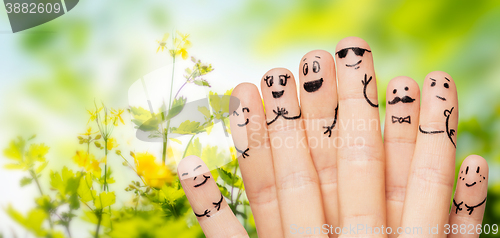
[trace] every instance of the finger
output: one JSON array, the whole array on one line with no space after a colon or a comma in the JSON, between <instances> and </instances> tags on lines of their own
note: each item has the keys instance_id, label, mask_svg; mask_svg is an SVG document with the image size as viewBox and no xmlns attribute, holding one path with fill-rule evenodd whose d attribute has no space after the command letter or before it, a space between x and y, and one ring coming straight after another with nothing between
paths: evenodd
<instances>
[{"instance_id":1,"label":"finger","mask_svg":"<svg viewBox=\"0 0 500 238\"><path fill-rule=\"evenodd\" d=\"M249 200L252 211L255 221L257 232L259 237L283 237L283 231L281 228L281 222L276 191L272 156L265 121L265 117L261 98L258 90L255 85L247 83L241 83L232 92L231 105L234 98L237 98L241 104L230 115L231 131L235 146L244 145L243 147L237 148L239 154L238 158L247 196Z\"/></svg>"},{"instance_id":2,"label":"finger","mask_svg":"<svg viewBox=\"0 0 500 238\"><path fill-rule=\"evenodd\" d=\"M308 53L301 59L299 67L300 102L310 153L318 175L321 191L327 224L337 227L338 223L337 175L337 167L336 156L337 150L333 143L337 136L337 112L338 108L337 91L334 59L331 54L326 51L320 50L315 50Z\"/></svg>"},{"instance_id":3,"label":"finger","mask_svg":"<svg viewBox=\"0 0 500 238\"><path fill-rule=\"evenodd\" d=\"M436 71L428 74L424 80L419 127L413 160L411 164L403 212L402 227L427 227L431 224L439 227L439 234L434 237L443 237L443 226L448 223L450 200L452 193L455 168L455 152L456 130L458 122L458 103L455 83L447 73Z\"/></svg>"},{"instance_id":4,"label":"finger","mask_svg":"<svg viewBox=\"0 0 500 238\"><path fill-rule=\"evenodd\" d=\"M408 77L401 76L395 78L390 81L387 87L386 95L387 101L385 123L384 142L386 157L386 190L387 212L387 227L396 228L400 226L408 176L411 162L413 156L418 128L418 124L420 97L420 92L418 84L412 79ZM397 237L396 233L388 236L391 237Z\"/></svg>"},{"instance_id":5,"label":"finger","mask_svg":"<svg viewBox=\"0 0 500 238\"><path fill-rule=\"evenodd\" d=\"M479 237L481 232L476 229L482 222L485 209L488 185L489 171L488 165L485 159L477 155L470 155L462 163L458 177L455 195L451 211L449 223L452 227L455 223L458 228L458 232L452 232L447 236L450 238L470 238Z\"/></svg>"},{"instance_id":6,"label":"finger","mask_svg":"<svg viewBox=\"0 0 500 238\"><path fill-rule=\"evenodd\" d=\"M211 174L208 168L202 160L196 156L192 155L185 158L179 163L178 170L178 174L183 188L201 227L204 232L205 236L209 238L214 237L249 237L243 227L239 222L224 199Z\"/></svg>"},{"instance_id":7,"label":"finger","mask_svg":"<svg viewBox=\"0 0 500 238\"><path fill-rule=\"evenodd\" d=\"M339 135L337 159L338 167L338 186L341 227L356 226L360 224L367 227L380 227L385 224L386 218L384 149L381 135L377 96L377 87L374 70L372 53L368 45L364 40L354 37L342 39L337 45L336 50L339 104Z\"/></svg>"},{"instance_id":8,"label":"finger","mask_svg":"<svg viewBox=\"0 0 500 238\"><path fill-rule=\"evenodd\" d=\"M317 175L309 153L298 101L295 81L291 72L283 68L276 68L267 72L262 79L261 88L265 104L266 116L272 151L278 199L284 233L286 237L301 236L298 227L321 227L324 223L324 216L322 206L321 195Z\"/></svg>"}]
</instances>

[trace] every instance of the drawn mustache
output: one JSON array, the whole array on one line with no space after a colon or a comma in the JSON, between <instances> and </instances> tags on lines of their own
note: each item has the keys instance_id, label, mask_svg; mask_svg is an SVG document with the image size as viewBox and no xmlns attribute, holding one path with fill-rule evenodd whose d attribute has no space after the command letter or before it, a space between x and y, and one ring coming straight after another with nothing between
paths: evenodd
<instances>
[{"instance_id":1,"label":"drawn mustache","mask_svg":"<svg viewBox=\"0 0 500 238\"><path fill-rule=\"evenodd\" d=\"M273 98L279 98L284 94L284 90L280 91L272 91Z\"/></svg>"},{"instance_id":2,"label":"drawn mustache","mask_svg":"<svg viewBox=\"0 0 500 238\"><path fill-rule=\"evenodd\" d=\"M399 102L406 103L410 103L414 101L415 99L412 98L408 96L405 96L402 98L396 96L393 100L388 102L388 104L392 105L397 103Z\"/></svg>"}]
</instances>

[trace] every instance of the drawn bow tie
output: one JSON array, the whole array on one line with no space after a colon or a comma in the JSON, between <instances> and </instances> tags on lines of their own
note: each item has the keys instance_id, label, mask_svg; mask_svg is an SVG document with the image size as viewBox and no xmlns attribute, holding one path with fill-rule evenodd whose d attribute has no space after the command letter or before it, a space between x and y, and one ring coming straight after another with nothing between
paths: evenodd
<instances>
[{"instance_id":1,"label":"drawn bow tie","mask_svg":"<svg viewBox=\"0 0 500 238\"><path fill-rule=\"evenodd\" d=\"M394 123L399 122L400 124L406 122L410 124L411 124L411 120L410 116L402 117L392 116L392 123Z\"/></svg>"}]
</instances>

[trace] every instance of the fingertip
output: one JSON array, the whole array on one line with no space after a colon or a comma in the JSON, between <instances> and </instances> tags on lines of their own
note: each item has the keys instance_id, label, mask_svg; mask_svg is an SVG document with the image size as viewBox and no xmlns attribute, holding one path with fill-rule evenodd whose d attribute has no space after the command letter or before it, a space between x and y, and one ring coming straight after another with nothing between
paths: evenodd
<instances>
[{"instance_id":1,"label":"fingertip","mask_svg":"<svg viewBox=\"0 0 500 238\"><path fill-rule=\"evenodd\" d=\"M461 172L464 171L469 167L471 172L473 172L482 176L486 181L488 178L489 173L489 169L488 162L484 158L478 155L470 155L464 159L460 168L460 174L464 174Z\"/></svg>"},{"instance_id":2,"label":"fingertip","mask_svg":"<svg viewBox=\"0 0 500 238\"><path fill-rule=\"evenodd\" d=\"M457 91L455 83L452 77L448 73L441 71L433 71L428 74L425 78L423 88L423 97L429 100L432 99L433 102L439 102L442 104L457 104ZM439 100L433 100L437 98Z\"/></svg>"},{"instance_id":3,"label":"fingertip","mask_svg":"<svg viewBox=\"0 0 500 238\"><path fill-rule=\"evenodd\" d=\"M487 188L489 173L489 169L487 161L483 157L476 155L469 155L462 163L457 177L457 193L455 197L461 198L466 197L478 197L478 199L482 199L487 192Z\"/></svg>"},{"instance_id":4,"label":"fingertip","mask_svg":"<svg viewBox=\"0 0 500 238\"><path fill-rule=\"evenodd\" d=\"M237 85L233 90L231 95L241 100L249 99L253 98L258 95L260 96L257 86L254 84L245 82Z\"/></svg>"},{"instance_id":5,"label":"fingertip","mask_svg":"<svg viewBox=\"0 0 500 238\"><path fill-rule=\"evenodd\" d=\"M406 76L398 76L392 79L391 79L387 86L386 97L388 99L394 94L405 91L409 94L414 98L420 98L420 90L419 86L417 82L411 78ZM396 89L396 92L394 92L394 89Z\"/></svg>"},{"instance_id":6,"label":"fingertip","mask_svg":"<svg viewBox=\"0 0 500 238\"><path fill-rule=\"evenodd\" d=\"M210 171L207 166L202 159L195 155L190 155L181 160L179 164L178 163L177 171L179 178L181 181L186 179L200 175Z\"/></svg>"},{"instance_id":7,"label":"fingertip","mask_svg":"<svg viewBox=\"0 0 500 238\"><path fill-rule=\"evenodd\" d=\"M341 41L340 40L336 47L336 52L348 47L362 47L368 50L372 50L371 49L366 41L361 38L353 36L344 38Z\"/></svg>"},{"instance_id":8,"label":"fingertip","mask_svg":"<svg viewBox=\"0 0 500 238\"><path fill-rule=\"evenodd\" d=\"M447 136L456 148L456 131L458 123L458 103L456 86L451 76L445 72L439 71L434 71L427 75L424 81L422 97L422 101L420 121L420 132L427 134L442 134Z\"/></svg>"}]
</instances>

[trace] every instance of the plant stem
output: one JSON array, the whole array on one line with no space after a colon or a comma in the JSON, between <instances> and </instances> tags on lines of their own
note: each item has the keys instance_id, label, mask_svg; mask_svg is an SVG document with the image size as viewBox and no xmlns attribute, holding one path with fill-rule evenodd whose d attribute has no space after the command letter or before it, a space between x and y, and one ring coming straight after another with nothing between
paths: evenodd
<instances>
[{"instance_id":1,"label":"plant stem","mask_svg":"<svg viewBox=\"0 0 500 238\"><path fill-rule=\"evenodd\" d=\"M71 238L72 237L69 226L70 226L70 223L72 219L72 217L71 217L73 209L70 208L68 214L69 214L68 218L69 216L68 221L66 226L65 224L65 227L69 237Z\"/></svg>"},{"instance_id":2,"label":"plant stem","mask_svg":"<svg viewBox=\"0 0 500 238\"><path fill-rule=\"evenodd\" d=\"M65 226L67 232L69 237L71 238L72 236L69 228L69 224L68 226Z\"/></svg>"},{"instance_id":3,"label":"plant stem","mask_svg":"<svg viewBox=\"0 0 500 238\"><path fill-rule=\"evenodd\" d=\"M37 186L39 191L42 196L44 195L38 180L36 175L33 170L29 170L30 174L34 180Z\"/></svg>"},{"instance_id":4,"label":"plant stem","mask_svg":"<svg viewBox=\"0 0 500 238\"><path fill-rule=\"evenodd\" d=\"M165 165L166 159L166 151L168 143L167 144L168 135L170 127L170 120L167 121L167 126L165 131L165 135L163 144L163 148L162 161L163 165ZM167 116L171 108L172 104L173 83L174 79L175 65L175 55L173 55L172 58L173 58L172 69L171 83L170 88L169 101L169 105L167 113Z\"/></svg>"},{"instance_id":5,"label":"plant stem","mask_svg":"<svg viewBox=\"0 0 500 238\"><path fill-rule=\"evenodd\" d=\"M119 155L123 158L123 159L128 165L138 176L142 181L144 185L147 185L143 178L138 173L134 168L122 154Z\"/></svg>"},{"instance_id":6,"label":"plant stem","mask_svg":"<svg viewBox=\"0 0 500 238\"><path fill-rule=\"evenodd\" d=\"M99 232L101 224L102 218L102 208L99 212L98 219L98 223L96 229L95 236L93 237L98 238L99 236Z\"/></svg>"},{"instance_id":7,"label":"plant stem","mask_svg":"<svg viewBox=\"0 0 500 238\"><path fill-rule=\"evenodd\" d=\"M107 153L108 155L107 150L107 140L106 138L104 139L105 145L104 144L105 150L105 174L104 179L103 190L106 191L107 187Z\"/></svg>"},{"instance_id":8,"label":"plant stem","mask_svg":"<svg viewBox=\"0 0 500 238\"><path fill-rule=\"evenodd\" d=\"M233 177L231 187L231 204L233 204L234 206L233 199L234 183L234 178L236 175L237 170L238 166L238 165L237 163L234 170ZM235 207L236 209L236 204Z\"/></svg>"},{"instance_id":9,"label":"plant stem","mask_svg":"<svg viewBox=\"0 0 500 238\"><path fill-rule=\"evenodd\" d=\"M174 101L175 100L182 89L188 82L188 80L186 80L186 81L179 89L174 97Z\"/></svg>"},{"instance_id":10,"label":"plant stem","mask_svg":"<svg viewBox=\"0 0 500 238\"><path fill-rule=\"evenodd\" d=\"M197 134L193 134L193 135L189 141L187 145L185 150L181 159L184 158L185 158L187 151L189 147L189 146L196 135Z\"/></svg>"},{"instance_id":11,"label":"plant stem","mask_svg":"<svg viewBox=\"0 0 500 238\"><path fill-rule=\"evenodd\" d=\"M41 195L42 196L44 196L44 194L41 188L40 184L36 175L34 171L32 170L33 169L29 170L29 172L36 184ZM48 221L49 219L49 224L52 230L53 226L53 223L51 218L51 214L49 212Z\"/></svg>"}]
</instances>

